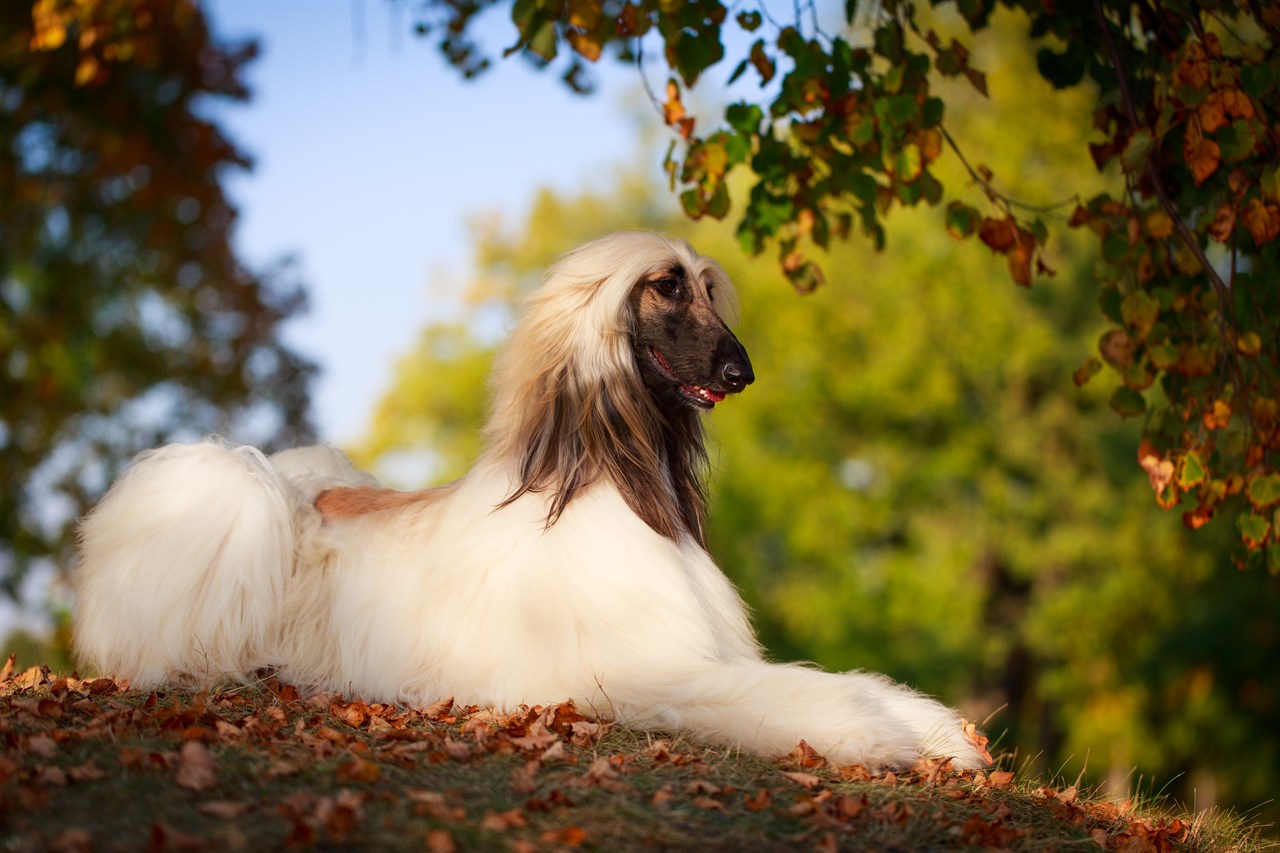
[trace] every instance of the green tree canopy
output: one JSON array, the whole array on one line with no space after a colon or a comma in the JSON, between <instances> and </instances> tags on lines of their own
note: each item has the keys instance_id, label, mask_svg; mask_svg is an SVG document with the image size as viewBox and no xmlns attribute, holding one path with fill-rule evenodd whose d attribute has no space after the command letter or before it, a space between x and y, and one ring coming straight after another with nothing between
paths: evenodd
<instances>
[{"instance_id":1,"label":"green tree canopy","mask_svg":"<svg viewBox=\"0 0 1280 853\"><path fill-rule=\"evenodd\" d=\"M588 66L607 54L632 64L659 55L670 78L653 100L675 133L665 166L690 218L736 216L737 239L753 255L774 246L782 272L798 289L814 289L831 274L821 251L856 231L883 247L889 211L951 200L937 224L957 238L975 236L1007 261L1008 273L1021 286L1054 273L1044 254L1052 226L1078 228L1097 239L1103 263L1083 287L1096 294L1110 327L1075 376L1083 384L1107 364L1124 380L1111 396L1111 407L1124 417L1143 417L1145 441L1136 455L1162 507L1181 507L1185 524L1195 530L1217 513L1237 518L1243 563L1265 563L1280 573L1280 288L1275 271L1280 265L1279 13L1274 5L1193 0L1157 4L1119 0L1044 4L1027 0L920 0L846 1L833 29L819 13L830 5L802 0L781 20L778 5L692 0L422 0L419 31L437 38L447 58L469 77L491 62L470 31L480 11L507 4L519 37L504 53L524 55L539 66L562 68L564 81L578 92L590 90ZM974 46L999 6L1019 10L1033 39L1000 46L1034 58L1039 75L1060 91L1083 91L1091 101L1079 145L1111 179L1096 191L1082 172L1034 194L1067 201L1038 207L1010 189L1009 175L981 165L990 155L954 132L954 96L942 92L939 81L956 78L986 96L992 47ZM692 114L685 92L717 69L733 69L721 80L757 79L759 90L724 106L719 121ZM730 177L749 172L750 191L733 201ZM953 158L965 167L960 177L942 181L942 162ZM1036 132L1015 117L1006 133ZM981 188L980 199L963 198L968 186Z\"/></svg>"},{"instance_id":2,"label":"green tree canopy","mask_svg":"<svg viewBox=\"0 0 1280 853\"><path fill-rule=\"evenodd\" d=\"M312 366L279 341L280 325L303 306L301 290L280 272L250 272L236 256L230 240L237 213L222 189L227 174L249 163L209 116L217 104L246 99L242 70L255 54L253 45L227 46L214 41L200 9L192 3L155 0L43 0L0 5L0 586L11 592L30 558L57 553L68 545L68 527L132 454L166 436L240 430L268 444L308 436L307 392Z\"/></svg>"}]
</instances>

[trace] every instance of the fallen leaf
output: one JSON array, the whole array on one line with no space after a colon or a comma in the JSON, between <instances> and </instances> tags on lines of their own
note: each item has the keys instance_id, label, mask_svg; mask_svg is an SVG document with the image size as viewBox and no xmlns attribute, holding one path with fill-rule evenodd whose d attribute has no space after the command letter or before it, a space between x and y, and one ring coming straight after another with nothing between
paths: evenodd
<instances>
[{"instance_id":1,"label":"fallen leaf","mask_svg":"<svg viewBox=\"0 0 1280 853\"><path fill-rule=\"evenodd\" d=\"M452 696L440 700L424 709L423 714L429 719L435 721L440 721L451 713L454 701Z\"/></svg>"},{"instance_id":2,"label":"fallen leaf","mask_svg":"<svg viewBox=\"0 0 1280 853\"><path fill-rule=\"evenodd\" d=\"M351 760L339 766L335 772L335 780L339 782L357 782L368 783L376 781L380 775L380 769L378 765L368 760L353 756Z\"/></svg>"},{"instance_id":3,"label":"fallen leaf","mask_svg":"<svg viewBox=\"0 0 1280 853\"><path fill-rule=\"evenodd\" d=\"M87 830L76 828L69 828L61 831L50 840L47 849L56 853L90 853L93 849L92 835Z\"/></svg>"},{"instance_id":4,"label":"fallen leaf","mask_svg":"<svg viewBox=\"0 0 1280 853\"><path fill-rule=\"evenodd\" d=\"M581 845L586 839L586 833L582 828L575 826L569 826L547 830L540 834L539 839L545 844L562 844L575 847Z\"/></svg>"},{"instance_id":5,"label":"fallen leaf","mask_svg":"<svg viewBox=\"0 0 1280 853\"><path fill-rule=\"evenodd\" d=\"M502 832L512 829L518 829L527 827L528 821L519 809L512 809L504 812L487 811L481 822L481 828L491 831Z\"/></svg>"},{"instance_id":6,"label":"fallen leaf","mask_svg":"<svg viewBox=\"0 0 1280 853\"><path fill-rule=\"evenodd\" d=\"M999 789L1004 789L1011 786L1014 776L1013 771L992 771L988 776L988 782L991 787Z\"/></svg>"},{"instance_id":7,"label":"fallen leaf","mask_svg":"<svg viewBox=\"0 0 1280 853\"><path fill-rule=\"evenodd\" d=\"M44 734L30 735L26 740L26 750L48 760L52 758L57 754L57 746L54 740L47 735Z\"/></svg>"},{"instance_id":8,"label":"fallen leaf","mask_svg":"<svg viewBox=\"0 0 1280 853\"><path fill-rule=\"evenodd\" d=\"M782 771L782 775L805 788L813 788L822 783L821 777L808 773L796 771Z\"/></svg>"},{"instance_id":9,"label":"fallen leaf","mask_svg":"<svg viewBox=\"0 0 1280 853\"><path fill-rule=\"evenodd\" d=\"M207 801L197 805L197 810L204 814L214 817L230 820L235 819L249 812L253 807L251 803L228 801Z\"/></svg>"},{"instance_id":10,"label":"fallen leaf","mask_svg":"<svg viewBox=\"0 0 1280 853\"><path fill-rule=\"evenodd\" d=\"M162 822L154 822L151 826L149 848L150 853L188 853L188 851L200 851L213 849L213 845L201 838L178 830Z\"/></svg>"},{"instance_id":11,"label":"fallen leaf","mask_svg":"<svg viewBox=\"0 0 1280 853\"><path fill-rule=\"evenodd\" d=\"M438 828L427 831L425 845L429 853L455 853L457 846L450 832L446 829Z\"/></svg>"},{"instance_id":12,"label":"fallen leaf","mask_svg":"<svg viewBox=\"0 0 1280 853\"><path fill-rule=\"evenodd\" d=\"M200 741L187 741L180 750L177 784L182 787L197 791L205 790L216 783L215 761L212 755Z\"/></svg>"},{"instance_id":13,"label":"fallen leaf","mask_svg":"<svg viewBox=\"0 0 1280 853\"><path fill-rule=\"evenodd\" d=\"M67 774L71 781L78 783L100 780L107 776L106 772L96 766L94 761L91 759L85 763L69 769Z\"/></svg>"}]
</instances>

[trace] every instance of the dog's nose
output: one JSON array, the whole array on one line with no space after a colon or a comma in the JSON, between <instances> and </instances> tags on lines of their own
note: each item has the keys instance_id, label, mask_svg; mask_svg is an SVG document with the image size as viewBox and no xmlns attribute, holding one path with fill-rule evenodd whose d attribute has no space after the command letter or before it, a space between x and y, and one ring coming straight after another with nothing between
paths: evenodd
<instances>
[{"instance_id":1,"label":"dog's nose","mask_svg":"<svg viewBox=\"0 0 1280 853\"><path fill-rule=\"evenodd\" d=\"M722 371L722 377L726 385L733 391L740 391L747 385L752 383L755 377L750 362L744 361L730 360L724 364Z\"/></svg>"}]
</instances>

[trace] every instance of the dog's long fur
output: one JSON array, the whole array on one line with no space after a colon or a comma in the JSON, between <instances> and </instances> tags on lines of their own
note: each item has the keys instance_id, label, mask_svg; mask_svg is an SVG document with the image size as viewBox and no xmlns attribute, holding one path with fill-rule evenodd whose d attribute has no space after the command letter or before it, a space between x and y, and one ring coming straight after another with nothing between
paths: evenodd
<instances>
[{"instance_id":1,"label":"dog's long fur","mask_svg":"<svg viewBox=\"0 0 1280 853\"><path fill-rule=\"evenodd\" d=\"M77 650L89 664L143 686L179 679L246 679L267 666L299 685L421 705L449 696L462 703L500 708L571 700L599 715L644 728L685 729L702 738L770 754L788 753L802 738L837 762L899 767L942 754L968 769L988 760L953 710L881 677L764 662L738 594L705 551L701 408L751 381L749 361L718 316L731 287L720 267L682 243L651 234L623 233L595 241L563 257L532 297L494 373L486 451L466 478L445 487L409 493L384 490L329 447L301 448L266 457L255 449L217 442L168 446L141 454L82 525L74 625ZM724 377L680 384L699 367L641 341L645 322L662 335L705 338ZM669 291L681 293L689 311L702 311L694 332L650 313L663 309Z\"/></svg>"}]
</instances>

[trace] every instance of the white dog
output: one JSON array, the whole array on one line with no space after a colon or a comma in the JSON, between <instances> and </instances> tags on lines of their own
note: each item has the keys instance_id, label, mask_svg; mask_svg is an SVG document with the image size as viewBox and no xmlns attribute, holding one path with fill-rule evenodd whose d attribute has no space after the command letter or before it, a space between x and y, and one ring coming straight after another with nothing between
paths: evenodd
<instances>
[{"instance_id":1,"label":"white dog","mask_svg":"<svg viewBox=\"0 0 1280 853\"><path fill-rule=\"evenodd\" d=\"M684 729L703 739L769 754L786 754L802 739L836 762L905 767L927 756L950 756L959 768L979 768L990 760L957 713L881 676L764 662L737 592L705 551L702 413L755 379L746 353L720 316L731 287L719 266L684 243L645 233L620 233L586 245L561 258L535 293L495 370L487 450L465 479L415 493L383 489L330 447L301 448L266 458L258 450L210 441L143 452L82 524L74 626L78 652L89 664L143 686L181 679L246 679L265 666L301 686L423 706L448 695L460 702L503 709L570 700L600 716L643 728Z\"/></svg>"}]
</instances>

